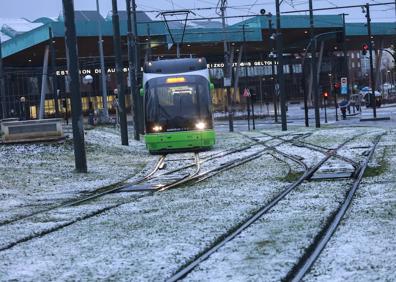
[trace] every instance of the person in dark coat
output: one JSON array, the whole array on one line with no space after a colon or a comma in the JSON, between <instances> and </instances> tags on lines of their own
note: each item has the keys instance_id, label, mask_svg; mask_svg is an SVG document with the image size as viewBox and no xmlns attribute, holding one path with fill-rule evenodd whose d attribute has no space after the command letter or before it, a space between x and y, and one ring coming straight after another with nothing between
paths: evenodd
<instances>
[{"instance_id":1,"label":"person in dark coat","mask_svg":"<svg viewBox=\"0 0 396 282\"><path fill-rule=\"evenodd\" d=\"M348 106L349 108L350 102L345 99L343 100L339 103L339 105L342 115L342 119L345 120L346 118L346 113Z\"/></svg>"}]
</instances>

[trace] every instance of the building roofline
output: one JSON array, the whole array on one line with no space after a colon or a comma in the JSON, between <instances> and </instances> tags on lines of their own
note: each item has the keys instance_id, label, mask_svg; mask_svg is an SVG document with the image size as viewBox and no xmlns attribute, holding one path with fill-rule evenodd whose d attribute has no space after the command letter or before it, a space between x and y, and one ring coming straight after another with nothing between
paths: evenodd
<instances>
[{"instance_id":1,"label":"building roofline","mask_svg":"<svg viewBox=\"0 0 396 282\"><path fill-rule=\"evenodd\" d=\"M58 22L52 18L42 17L32 22L44 23L43 25L26 32L18 35L2 43L2 50L3 58L7 57L46 41L49 39L49 27L52 27L53 37L64 37L64 24L58 16ZM253 42L263 41L263 35L262 31L269 28L269 18L266 16L256 16L227 27L226 35L228 41L239 42L243 41L243 36L241 27L245 24L246 28L245 33L246 41ZM195 27L187 27L184 37L184 43L204 43L222 40L224 33L222 28L207 28L193 26ZM146 37L149 36L163 36L169 45L173 42L163 21L151 21L149 22L138 23L138 36ZM303 15L286 15L282 17L282 28L289 29L300 29L309 28L309 16ZM342 17L339 15L315 15L314 20L317 28L342 28ZM77 36L83 37L98 36L97 20L83 21L76 22L76 28ZM374 36L392 36L396 35L395 23L386 22L384 23L372 23L372 31ZM363 36L367 34L366 28L363 23L346 23L346 37ZM102 32L103 36L113 36L112 23L110 19L106 18L101 22ZM120 26L121 35L125 36L127 32L126 20L122 20ZM179 29L172 29L173 35L177 42L181 40L181 33ZM272 16L273 28L275 25L275 17Z\"/></svg>"}]
</instances>

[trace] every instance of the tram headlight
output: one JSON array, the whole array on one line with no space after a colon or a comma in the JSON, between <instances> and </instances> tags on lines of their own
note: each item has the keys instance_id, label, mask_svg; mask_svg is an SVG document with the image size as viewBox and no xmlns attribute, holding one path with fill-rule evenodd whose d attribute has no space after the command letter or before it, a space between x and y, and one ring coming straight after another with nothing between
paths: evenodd
<instances>
[{"instance_id":1,"label":"tram headlight","mask_svg":"<svg viewBox=\"0 0 396 282\"><path fill-rule=\"evenodd\" d=\"M202 130L206 128L206 126L205 122L200 121L195 124L196 129Z\"/></svg>"},{"instance_id":2,"label":"tram headlight","mask_svg":"<svg viewBox=\"0 0 396 282\"><path fill-rule=\"evenodd\" d=\"M158 132L162 130L162 126L158 125L154 125L152 129L153 129L154 132Z\"/></svg>"}]
</instances>

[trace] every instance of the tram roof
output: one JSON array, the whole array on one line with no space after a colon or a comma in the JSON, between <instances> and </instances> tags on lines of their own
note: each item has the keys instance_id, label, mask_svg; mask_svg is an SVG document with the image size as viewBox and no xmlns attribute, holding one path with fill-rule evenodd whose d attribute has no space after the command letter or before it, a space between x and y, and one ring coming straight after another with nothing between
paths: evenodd
<instances>
[{"instance_id":1,"label":"tram roof","mask_svg":"<svg viewBox=\"0 0 396 282\"><path fill-rule=\"evenodd\" d=\"M46 42L49 38L49 28L51 27L54 38L64 38L64 31L63 16L61 15L55 18L44 17L31 21L24 19L12 20L0 19L0 35L2 42L2 52L4 58ZM245 40L249 42L264 42L269 33L269 16L255 16L226 27L225 33L216 21L205 21L189 24L183 37L183 43L206 43L222 41L224 35L230 42L241 42ZM156 38L157 41L152 43L171 46L173 42L181 41L182 35L182 28L173 28L170 35L164 21L153 21L143 12L137 12L138 34L142 40L148 40L148 37ZM77 37L98 37L98 31L97 22L101 23L103 36L113 36L111 16L104 18L95 11L75 11ZM305 15L282 15L281 20L282 28L292 36L294 29L304 30L309 28L309 17ZM342 17L338 15L315 15L314 20L315 28L319 31L340 30L342 26ZM372 23L372 36L387 37L396 35L395 23ZM367 29L364 23L346 23L346 37L364 37L367 33ZM120 11L120 27L122 36L126 36L127 32L126 17L126 11ZM272 16L272 26L275 27L275 17ZM296 35L292 40L300 40Z\"/></svg>"}]
</instances>

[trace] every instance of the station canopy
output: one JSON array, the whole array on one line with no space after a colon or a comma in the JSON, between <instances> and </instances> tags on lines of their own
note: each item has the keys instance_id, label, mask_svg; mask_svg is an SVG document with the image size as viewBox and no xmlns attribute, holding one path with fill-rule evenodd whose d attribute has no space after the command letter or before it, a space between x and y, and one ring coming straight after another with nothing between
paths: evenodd
<instances>
[{"instance_id":1,"label":"station canopy","mask_svg":"<svg viewBox=\"0 0 396 282\"><path fill-rule=\"evenodd\" d=\"M246 42L250 54L269 53L270 39L275 30L276 18L265 15L241 18L239 22L227 26L224 33L220 20L188 20L184 36L183 34L184 22L171 21L170 28L176 42L183 37L182 53L188 53L200 56L206 56L209 51L211 55L222 57L223 53L223 47L222 42L225 37L231 44L238 46ZM52 32L58 57L65 58L64 45L64 26L62 14L57 17L42 17L32 21L25 19L0 19L0 36L2 43L2 53L6 65L25 65L28 57L30 64L39 66L42 64L43 52ZM97 48L98 24L101 25L106 55L112 56L112 21L110 12L105 18L95 11L75 11L76 28L79 45L79 55L83 57L98 56ZM139 44L147 49L147 43L154 54L174 54L175 52L172 40L164 21L159 18L152 19L145 13L138 10L137 15ZM309 41L309 16L303 15L281 15L281 23L285 52L302 52ZM360 49L363 43L367 42L367 28L364 23L346 23L346 40L348 50ZM342 15L314 15L315 33L343 31ZM375 41L386 46L391 44L396 34L395 23L380 23L372 22L372 31ZM121 33L123 42L122 46L126 49L127 19L126 11L119 11ZM337 49L339 45L334 34L333 37L328 39L326 45L328 51Z\"/></svg>"}]
</instances>

